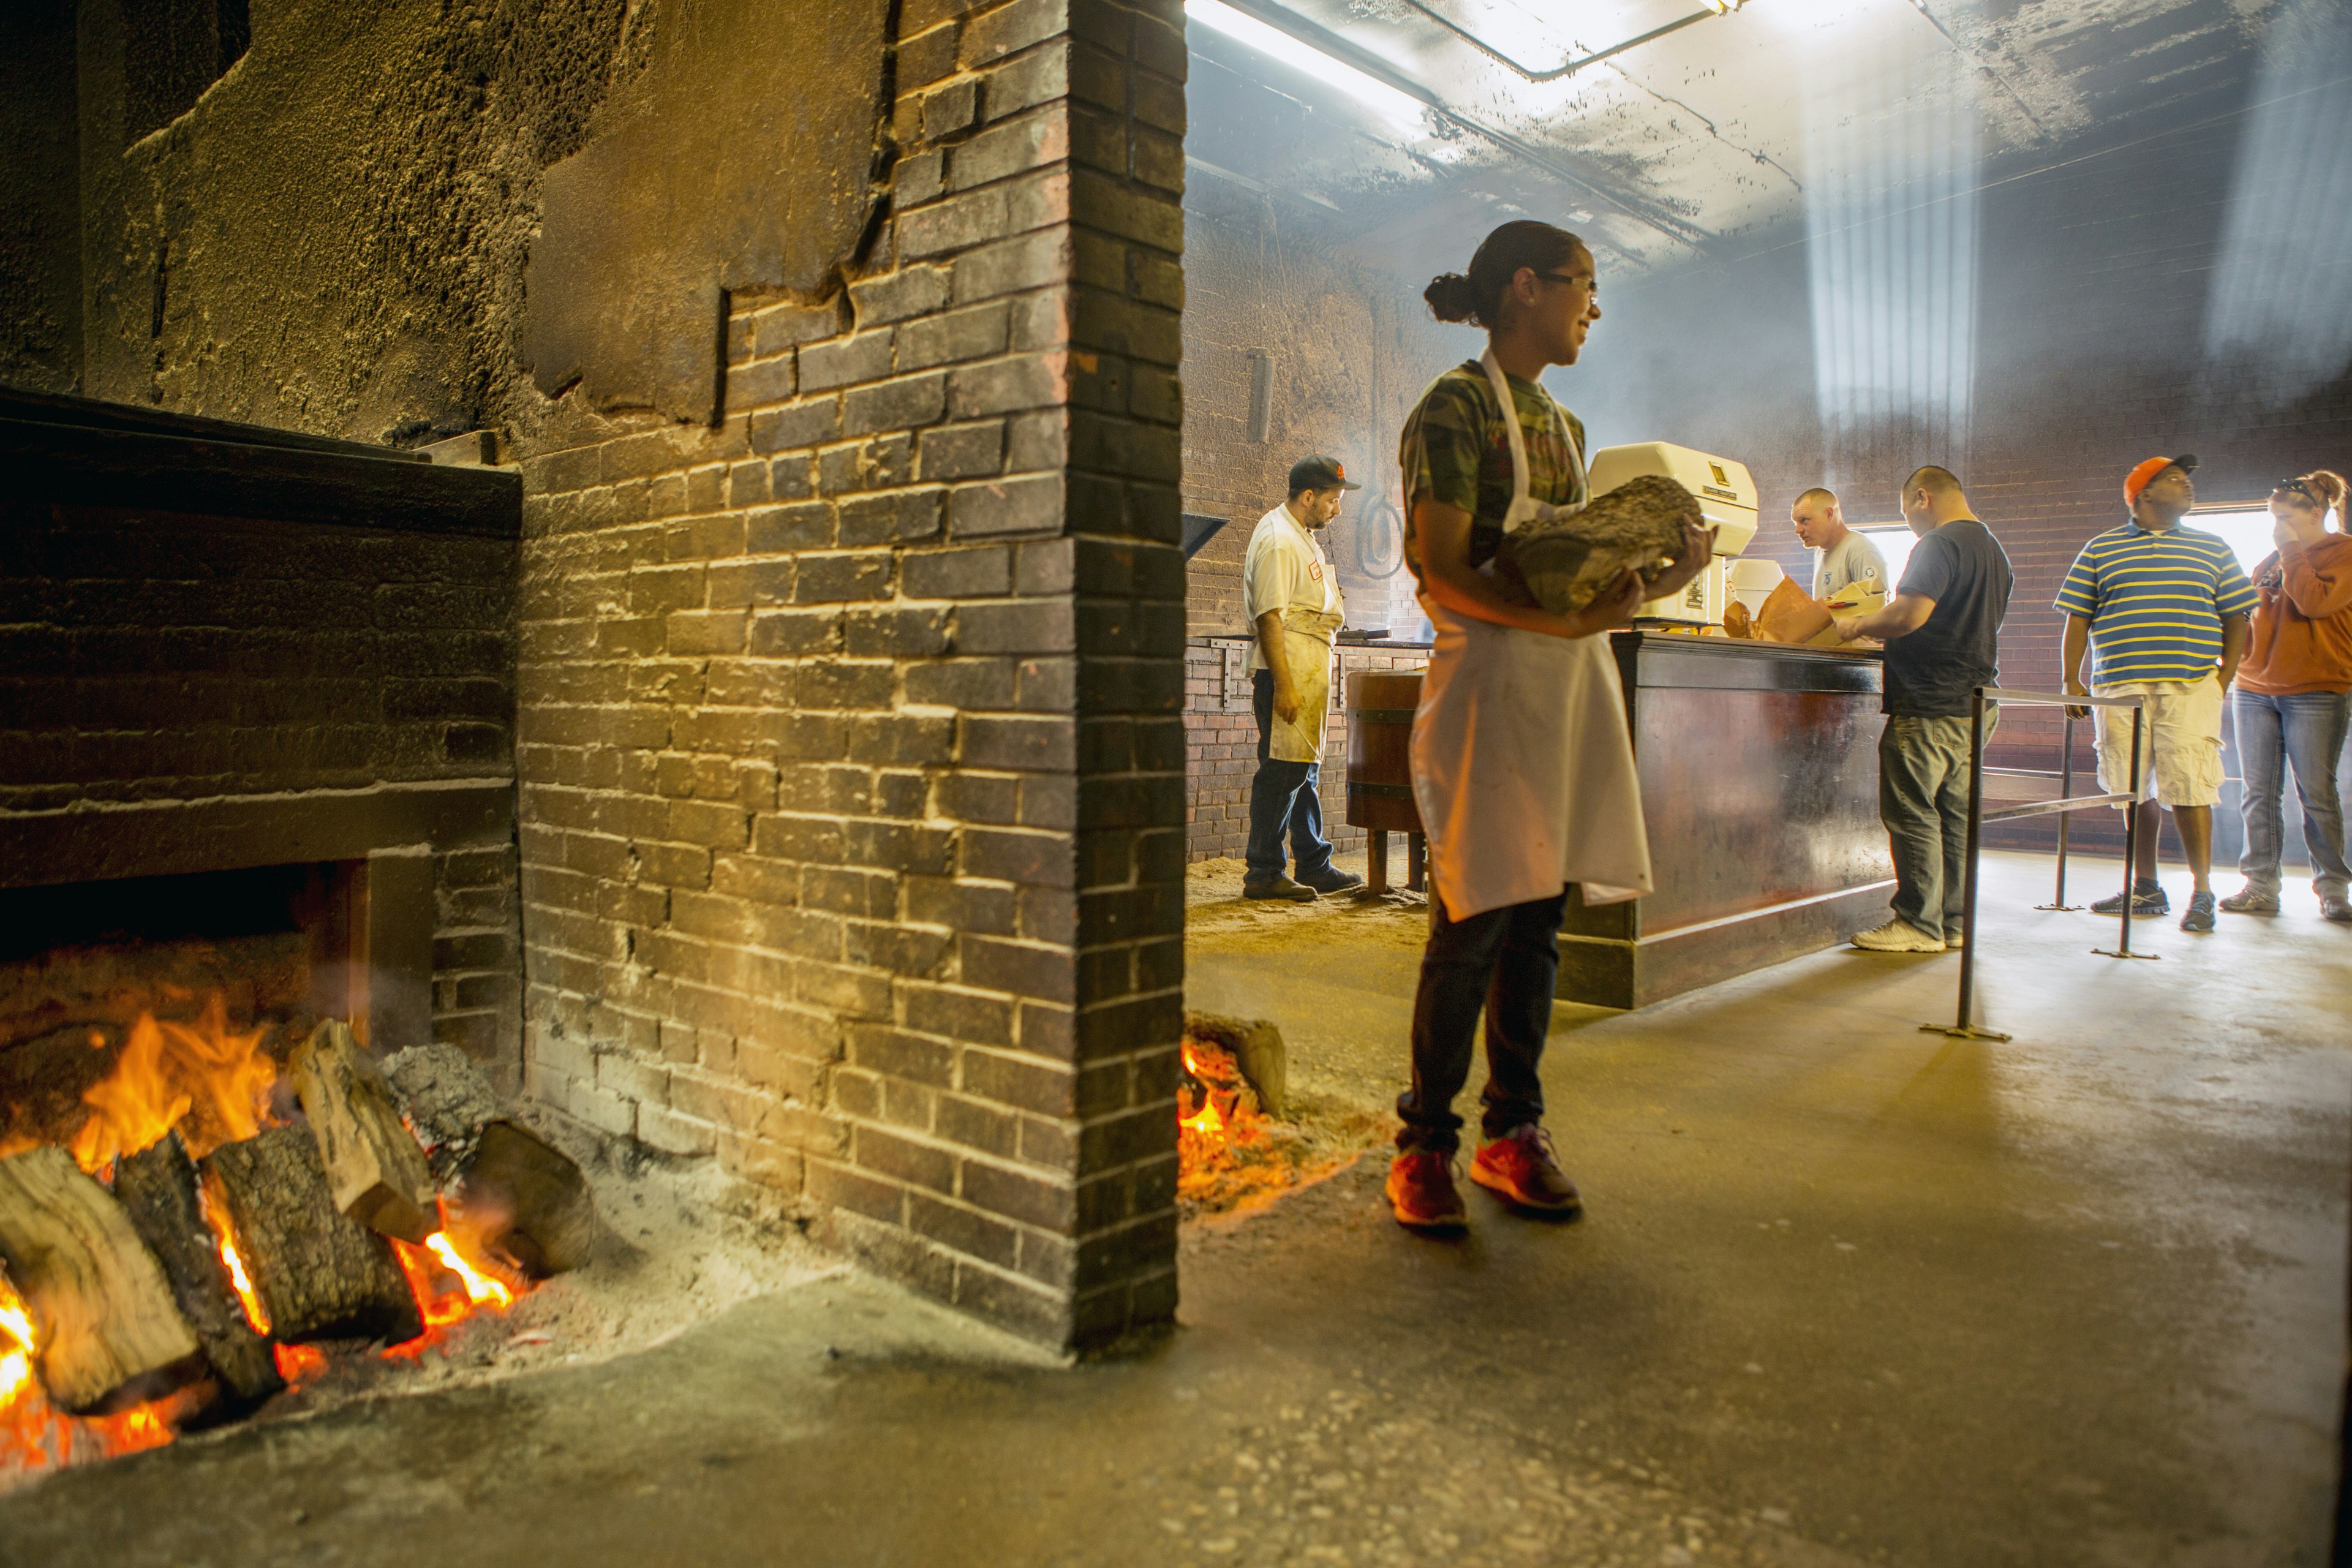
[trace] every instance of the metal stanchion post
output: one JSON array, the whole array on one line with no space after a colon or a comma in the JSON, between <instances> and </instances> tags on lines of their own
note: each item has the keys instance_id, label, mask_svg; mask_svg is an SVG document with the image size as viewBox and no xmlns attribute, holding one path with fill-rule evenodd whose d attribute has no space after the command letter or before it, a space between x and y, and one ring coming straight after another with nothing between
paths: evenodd
<instances>
[{"instance_id":1,"label":"metal stanchion post","mask_svg":"<svg viewBox=\"0 0 2352 1568\"><path fill-rule=\"evenodd\" d=\"M2053 903L2036 907L2042 910L2072 912L2081 909L2066 903L2066 883L2071 812L2058 812L2055 883ZM2061 800L2072 795L2074 717L2072 710L2062 710L2063 724Z\"/></svg>"},{"instance_id":2,"label":"metal stanchion post","mask_svg":"<svg viewBox=\"0 0 2352 1568\"><path fill-rule=\"evenodd\" d=\"M1962 950L1957 1021L1950 1026L1923 1025L1920 1029L1957 1037L2007 1042L2011 1036L1974 1026L1971 1021L1974 965L1978 948L1977 915L1981 829L1985 702L1984 689L1979 687L1972 695L1971 738L1962 923Z\"/></svg>"},{"instance_id":3,"label":"metal stanchion post","mask_svg":"<svg viewBox=\"0 0 2352 1568\"><path fill-rule=\"evenodd\" d=\"M2130 946L2131 922L2134 913L2136 868L2142 774L2143 706L2134 707L2128 799L2125 806L2126 816L2126 851L2121 901L2119 945L2116 950L2092 949L2095 954L2127 959L2158 959L2160 954L2133 952Z\"/></svg>"}]
</instances>

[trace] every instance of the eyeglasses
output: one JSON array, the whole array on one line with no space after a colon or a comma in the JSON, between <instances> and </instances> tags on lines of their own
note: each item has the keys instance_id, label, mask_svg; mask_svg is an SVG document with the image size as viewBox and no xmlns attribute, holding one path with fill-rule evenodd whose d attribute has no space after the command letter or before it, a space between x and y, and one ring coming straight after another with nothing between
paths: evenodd
<instances>
[{"instance_id":1,"label":"eyeglasses","mask_svg":"<svg viewBox=\"0 0 2352 1568\"><path fill-rule=\"evenodd\" d=\"M2290 493L2298 494L2315 505L2325 505L2321 498L2304 479L2291 479L2282 481L2274 487L2273 494Z\"/></svg>"},{"instance_id":2,"label":"eyeglasses","mask_svg":"<svg viewBox=\"0 0 2352 1568\"><path fill-rule=\"evenodd\" d=\"M1583 282L1598 292L1593 279L1579 275L1569 275L1547 272L1537 275L1542 280L1567 283Z\"/></svg>"}]
</instances>

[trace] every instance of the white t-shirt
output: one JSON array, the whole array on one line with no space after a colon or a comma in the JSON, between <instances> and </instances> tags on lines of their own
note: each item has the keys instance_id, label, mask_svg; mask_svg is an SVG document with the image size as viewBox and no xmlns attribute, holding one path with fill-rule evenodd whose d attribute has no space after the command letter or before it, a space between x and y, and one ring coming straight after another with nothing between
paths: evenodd
<instances>
[{"instance_id":1,"label":"white t-shirt","mask_svg":"<svg viewBox=\"0 0 2352 1568\"><path fill-rule=\"evenodd\" d=\"M1284 504L1267 511L1255 527L1244 563L1244 609L1252 641L1247 668L1251 673L1266 667L1255 634L1259 616L1272 610L1331 615L1340 612L1341 599L1336 577L1316 531L1310 531L1297 521Z\"/></svg>"},{"instance_id":2,"label":"white t-shirt","mask_svg":"<svg viewBox=\"0 0 2352 1568\"><path fill-rule=\"evenodd\" d=\"M1874 544L1863 534L1850 529L1837 543L1821 552L1814 574L1813 596L1824 600L1847 585L1859 583L1868 589L1882 593L1889 593L1885 559Z\"/></svg>"}]
</instances>

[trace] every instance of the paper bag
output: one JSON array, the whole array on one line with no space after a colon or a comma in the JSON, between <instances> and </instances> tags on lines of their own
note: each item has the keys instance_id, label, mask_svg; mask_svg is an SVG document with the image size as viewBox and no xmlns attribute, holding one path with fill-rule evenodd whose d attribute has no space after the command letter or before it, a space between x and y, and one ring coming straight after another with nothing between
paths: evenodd
<instances>
[{"instance_id":1,"label":"paper bag","mask_svg":"<svg viewBox=\"0 0 2352 1568\"><path fill-rule=\"evenodd\" d=\"M1765 639L1786 644L1806 644L1827 631L1832 643L1836 640L1830 612L1787 577L1771 590L1756 619L1756 634Z\"/></svg>"}]
</instances>

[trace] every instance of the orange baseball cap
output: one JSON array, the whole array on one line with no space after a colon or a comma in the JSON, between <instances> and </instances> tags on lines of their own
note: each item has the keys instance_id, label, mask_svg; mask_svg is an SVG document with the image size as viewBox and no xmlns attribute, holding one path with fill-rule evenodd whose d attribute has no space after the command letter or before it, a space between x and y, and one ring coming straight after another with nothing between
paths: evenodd
<instances>
[{"instance_id":1,"label":"orange baseball cap","mask_svg":"<svg viewBox=\"0 0 2352 1568\"><path fill-rule=\"evenodd\" d=\"M2127 507L2134 506L2141 491L2167 468L2177 466L2186 473L2194 471L2199 467L2199 460L2194 455L2182 455L2176 457L2156 457L2144 460L2130 470L2124 483L2124 494Z\"/></svg>"}]
</instances>

